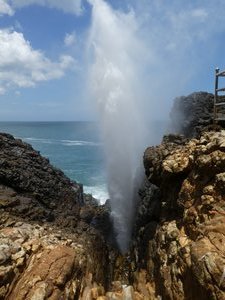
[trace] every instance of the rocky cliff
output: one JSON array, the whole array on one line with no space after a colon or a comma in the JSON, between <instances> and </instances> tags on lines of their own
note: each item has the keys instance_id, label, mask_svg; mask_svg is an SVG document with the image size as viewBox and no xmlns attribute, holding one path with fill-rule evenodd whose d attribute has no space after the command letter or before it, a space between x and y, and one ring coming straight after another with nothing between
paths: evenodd
<instances>
[{"instance_id":1,"label":"rocky cliff","mask_svg":"<svg viewBox=\"0 0 225 300\"><path fill-rule=\"evenodd\" d=\"M164 299L225 299L225 273L224 269L225 263L225 250L224 246L225 220L224 192L225 174L225 130L217 132L212 131L203 133L199 138L185 141L173 139L163 143L157 147L148 148L145 152L144 159L148 181L142 193L142 205L139 214L139 218L143 223L138 226L136 233L136 243L135 247L138 251L138 261L141 267L146 269L149 281L154 283L156 296L159 295Z\"/></svg>"},{"instance_id":2,"label":"rocky cliff","mask_svg":"<svg viewBox=\"0 0 225 300\"><path fill-rule=\"evenodd\" d=\"M147 148L144 154L144 163L146 179L139 193L140 197L130 252L123 257L116 250L111 226L109 205L100 206L90 195L83 195L82 186L69 180L62 172L53 167L30 146L6 134L0 134L0 299L57 299L106 300L115 299L120 300L191 299L225 299L225 206L224 202L225 186L225 131L221 126L212 126L212 95L205 93L194 93L187 97L176 98L172 113L173 127L179 135L166 135L159 146Z\"/></svg>"},{"instance_id":3,"label":"rocky cliff","mask_svg":"<svg viewBox=\"0 0 225 300\"><path fill-rule=\"evenodd\" d=\"M85 298L90 293L102 294L110 279L110 273L108 260L110 251L105 239L110 230L109 211L106 206L98 206L97 202L90 196L83 194L81 185L71 181L59 170L51 166L48 160L43 157L29 145L7 134L0 134L0 299L77 299L81 296Z\"/></svg>"},{"instance_id":4,"label":"rocky cliff","mask_svg":"<svg viewBox=\"0 0 225 300\"><path fill-rule=\"evenodd\" d=\"M213 118L213 107L214 95L206 92L196 92L186 96L177 97L174 101L170 114L171 124L171 133L179 133L184 135L189 138L197 136L206 126L212 124Z\"/></svg>"},{"instance_id":5,"label":"rocky cliff","mask_svg":"<svg viewBox=\"0 0 225 300\"><path fill-rule=\"evenodd\" d=\"M133 249L135 253L138 266L146 271L146 279L152 286L154 290L154 295L146 295L147 299L154 299L158 296L162 299L225 299L225 249L224 245L225 219L224 193L225 189L225 131L219 126L212 126L212 95L205 93L196 93L186 97L177 98L174 105L173 112L175 116L183 116L182 120L176 120L178 125L177 130L186 135L169 135L164 137L161 145L147 148L144 154L144 163L146 174L146 182L140 193L141 197L134 236L134 244ZM192 113L196 106L198 113Z\"/></svg>"}]
</instances>

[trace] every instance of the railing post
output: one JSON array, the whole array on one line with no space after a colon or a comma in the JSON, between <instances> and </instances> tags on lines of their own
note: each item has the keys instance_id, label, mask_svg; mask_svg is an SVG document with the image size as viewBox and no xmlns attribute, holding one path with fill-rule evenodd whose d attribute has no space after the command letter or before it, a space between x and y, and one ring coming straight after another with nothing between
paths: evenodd
<instances>
[{"instance_id":1,"label":"railing post","mask_svg":"<svg viewBox=\"0 0 225 300\"><path fill-rule=\"evenodd\" d=\"M219 68L216 68L215 71L215 84L214 99L214 110L213 123L216 124L217 110L216 106L218 93L217 91L218 87L218 78Z\"/></svg>"}]
</instances>

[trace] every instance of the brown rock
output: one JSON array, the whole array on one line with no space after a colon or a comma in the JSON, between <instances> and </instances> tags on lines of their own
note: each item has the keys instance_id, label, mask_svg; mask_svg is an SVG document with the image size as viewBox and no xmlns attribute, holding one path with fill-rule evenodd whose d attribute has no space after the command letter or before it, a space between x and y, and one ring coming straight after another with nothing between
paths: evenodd
<instances>
[{"instance_id":1,"label":"brown rock","mask_svg":"<svg viewBox=\"0 0 225 300\"><path fill-rule=\"evenodd\" d=\"M204 132L200 137L180 144L163 143L159 146L148 148L145 153L144 163L150 184L146 189L150 189L153 182L160 190L157 201L161 203L161 208L158 214L158 224L153 235L149 237L148 242L141 237L151 223L151 218L146 218L141 228L136 228L136 239L138 246L134 246L139 263L146 268L146 282L154 282L153 289L153 297L159 296L163 299L194 299L225 299L224 289L225 279L224 259L225 255L224 239L225 225L225 207L224 203L225 181L225 154L224 150L225 130ZM145 296L147 283L139 283L138 292ZM146 199L147 190L143 194L143 204ZM147 251L137 250L142 248L147 246ZM154 200L150 196L149 201ZM170 153L165 155L162 153Z\"/></svg>"},{"instance_id":2,"label":"brown rock","mask_svg":"<svg viewBox=\"0 0 225 300\"><path fill-rule=\"evenodd\" d=\"M16 299L20 300L25 299L45 299L49 297L53 294L57 294L58 299L66 294L60 290L65 289L66 283L71 279L74 266L75 253L72 249L65 246L58 246L50 250L44 250L40 257L36 257L33 261L31 267L26 270L22 278L18 282L14 288L8 299Z\"/></svg>"}]
</instances>

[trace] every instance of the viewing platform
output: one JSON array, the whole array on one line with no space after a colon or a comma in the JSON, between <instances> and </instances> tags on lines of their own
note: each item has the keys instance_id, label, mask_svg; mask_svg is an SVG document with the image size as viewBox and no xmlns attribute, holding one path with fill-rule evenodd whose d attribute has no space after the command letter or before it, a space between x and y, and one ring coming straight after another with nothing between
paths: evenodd
<instances>
[{"instance_id":1,"label":"viewing platform","mask_svg":"<svg viewBox=\"0 0 225 300\"><path fill-rule=\"evenodd\" d=\"M217 68L215 70L215 82L214 101L214 108L213 119L214 123L216 123L222 121L224 122L225 120L225 81L223 87L219 87L219 78L221 77L225 77L225 70L221 71L219 70L221 69Z\"/></svg>"}]
</instances>

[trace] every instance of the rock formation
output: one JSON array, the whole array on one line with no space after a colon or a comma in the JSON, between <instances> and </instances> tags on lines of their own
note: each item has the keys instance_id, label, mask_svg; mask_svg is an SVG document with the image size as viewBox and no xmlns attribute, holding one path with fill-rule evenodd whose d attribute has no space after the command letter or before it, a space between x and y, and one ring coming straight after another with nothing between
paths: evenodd
<instances>
[{"instance_id":1,"label":"rock formation","mask_svg":"<svg viewBox=\"0 0 225 300\"><path fill-rule=\"evenodd\" d=\"M225 131L219 126L212 126L212 95L205 93L196 93L176 99L173 110L176 116L181 115L183 120L176 123L176 132L184 135L171 134L164 137L161 145L147 148L144 154L144 163L146 179L140 191L140 202L138 206L130 252L122 257L116 249L110 219L110 208L108 204L101 206L89 195L83 194L82 186L68 179L61 171L54 168L29 145L6 134L0 134L0 299L25 300L53 299L108 300L112 299L123 300L182 300L225 299L225 206L224 202L225 186Z\"/></svg>"},{"instance_id":2,"label":"rock formation","mask_svg":"<svg viewBox=\"0 0 225 300\"><path fill-rule=\"evenodd\" d=\"M206 92L196 92L186 96L177 97L174 101L172 109L170 114L171 122L171 132L183 134L187 137L191 137L195 136L203 129L208 125L212 124L213 116L213 103L214 95Z\"/></svg>"},{"instance_id":3,"label":"rock formation","mask_svg":"<svg viewBox=\"0 0 225 300\"><path fill-rule=\"evenodd\" d=\"M146 174L146 181L140 193L141 197L133 239L133 250L135 254L137 267L146 271L146 281L153 286L154 296L149 294L146 299L192 299L225 299L225 255L224 241L225 225L224 187L225 179L225 131L219 126L212 126L212 95L205 93L194 93L189 96L176 99L173 110L175 117L180 115L183 119L178 122L179 126L177 131L182 133L186 136L174 135L165 136L161 145L147 148L144 154L144 163Z\"/></svg>"},{"instance_id":4,"label":"rock formation","mask_svg":"<svg viewBox=\"0 0 225 300\"><path fill-rule=\"evenodd\" d=\"M42 157L29 145L6 134L0 134L0 275L0 299L76 299L80 295L93 293L92 289L96 289L95 294L103 294L103 286L106 287L110 278L107 278L109 249L106 244L104 237L110 229L109 212L106 206L98 206L96 201L90 196L83 194L81 186L71 181L60 171L51 166L48 160Z\"/></svg>"},{"instance_id":5,"label":"rock formation","mask_svg":"<svg viewBox=\"0 0 225 300\"><path fill-rule=\"evenodd\" d=\"M57 299L78 299L82 300L95 299L101 300L108 299L131 299L135 295L142 295L130 285L130 273L132 261L127 257L122 257L116 249L111 246L115 243L112 234L112 228L110 220L110 208L108 204L101 205L89 195L85 195L82 190L82 186L70 180L59 170L50 165L48 160L43 157L29 145L3 132L0 136L0 299L24 300ZM136 282L143 280L141 276Z\"/></svg>"},{"instance_id":6,"label":"rock formation","mask_svg":"<svg viewBox=\"0 0 225 300\"><path fill-rule=\"evenodd\" d=\"M139 209L138 219L145 221L137 228L136 237L138 262L142 268L146 269L149 281L154 282L156 295L160 295L164 299L225 299L225 274L224 270L225 260L224 236L225 228L224 184L225 180L225 130L218 132L206 132L198 139L192 139L181 144L172 142L162 143L161 146L148 148L145 152L144 161L146 168L146 174L149 180L142 194L142 209Z\"/></svg>"}]
</instances>

